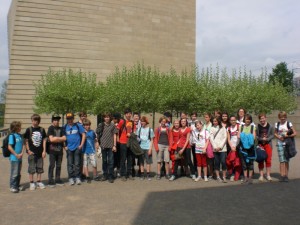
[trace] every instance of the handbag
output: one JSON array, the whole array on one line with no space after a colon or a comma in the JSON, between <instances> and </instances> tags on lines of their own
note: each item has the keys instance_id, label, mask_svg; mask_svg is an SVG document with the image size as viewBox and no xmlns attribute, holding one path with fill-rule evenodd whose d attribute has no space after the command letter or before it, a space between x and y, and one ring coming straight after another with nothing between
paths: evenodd
<instances>
[{"instance_id":1,"label":"handbag","mask_svg":"<svg viewBox=\"0 0 300 225\"><path fill-rule=\"evenodd\" d=\"M176 150L175 149L174 156L174 160L176 160L183 159L183 155L179 154L179 149L178 151Z\"/></svg>"},{"instance_id":2,"label":"handbag","mask_svg":"<svg viewBox=\"0 0 300 225\"><path fill-rule=\"evenodd\" d=\"M256 152L256 159L255 161L259 163L265 161L267 158L267 154L265 150L262 146L257 146L255 150Z\"/></svg>"}]
</instances>

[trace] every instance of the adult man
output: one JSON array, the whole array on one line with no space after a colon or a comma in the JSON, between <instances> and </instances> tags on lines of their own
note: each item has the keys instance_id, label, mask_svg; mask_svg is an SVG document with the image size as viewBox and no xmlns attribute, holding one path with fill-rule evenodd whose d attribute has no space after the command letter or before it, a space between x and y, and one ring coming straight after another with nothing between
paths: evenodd
<instances>
[{"instance_id":1,"label":"adult man","mask_svg":"<svg viewBox=\"0 0 300 225\"><path fill-rule=\"evenodd\" d=\"M121 164L120 162L121 170L121 176L123 181L127 181L127 177L131 180L133 180L132 173L132 160L134 156L132 152L128 147L127 149L127 144L128 138L130 135L134 130L134 122L131 120L132 112L130 109L126 109L124 113L125 115L125 119L120 120L117 127L119 131L120 141L120 146ZM126 159L127 161L127 168L125 165Z\"/></svg>"},{"instance_id":2,"label":"adult man","mask_svg":"<svg viewBox=\"0 0 300 225\"><path fill-rule=\"evenodd\" d=\"M65 184L60 180L61 168L61 167L63 155L63 147L65 140L66 142L66 137L63 133L62 127L59 126L59 122L61 118L58 114L53 114L52 117L52 124L48 129L48 134L47 132L48 140L49 161L48 178L48 186L51 187L55 187L56 184L61 186ZM53 176L54 167L56 167L55 177L54 181Z\"/></svg>"},{"instance_id":3,"label":"adult man","mask_svg":"<svg viewBox=\"0 0 300 225\"><path fill-rule=\"evenodd\" d=\"M64 128L64 134L65 132L67 147L66 145L67 155L67 163L69 179L69 184L72 185L76 184L79 185L81 184L80 173L81 155L81 151L85 142L86 136L84 128L76 123L74 123L74 114L72 113L67 113L66 115L67 123Z\"/></svg>"}]
</instances>

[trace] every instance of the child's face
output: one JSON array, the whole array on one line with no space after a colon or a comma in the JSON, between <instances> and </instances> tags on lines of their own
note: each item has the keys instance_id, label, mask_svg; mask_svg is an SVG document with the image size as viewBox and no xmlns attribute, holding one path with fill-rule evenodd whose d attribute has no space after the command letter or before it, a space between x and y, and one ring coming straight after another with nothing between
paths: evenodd
<instances>
[{"instance_id":1,"label":"child's face","mask_svg":"<svg viewBox=\"0 0 300 225\"><path fill-rule=\"evenodd\" d=\"M279 118L281 123L285 123L287 118L284 116L282 116Z\"/></svg>"},{"instance_id":2,"label":"child's face","mask_svg":"<svg viewBox=\"0 0 300 225\"><path fill-rule=\"evenodd\" d=\"M133 117L134 122L138 122L140 120L139 115L135 114Z\"/></svg>"},{"instance_id":3,"label":"child's face","mask_svg":"<svg viewBox=\"0 0 300 225\"><path fill-rule=\"evenodd\" d=\"M21 127L19 127L16 129L18 134L19 133L21 132Z\"/></svg>"},{"instance_id":4,"label":"child's face","mask_svg":"<svg viewBox=\"0 0 300 225\"><path fill-rule=\"evenodd\" d=\"M144 127L148 124L144 121L141 121L141 126Z\"/></svg>"},{"instance_id":5,"label":"child's face","mask_svg":"<svg viewBox=\"0 0 300 225\"><path fill-rule=\"evenodd\" d=\"M209 122L210 121L210 117L207 115L205 115L204 118L206 122Z\"/></svg>"},{"instance_id":6,"label":"child's face","mask_svg":"<svg viewBox=\"0 0 300 225\"><path fill-rule=\"evenodd\" d=\"M132 116L132 113L130 112L128 113L126 113L125 116L127 120L130 120Z\"/></svg>"},{"instance_id":7,"label":"child's face","mask_svg":"<svg viewBox=\"0 0 300 225\"><path fill-rule=\"evenodd\" d=\"M90 125L86 124L87 125L84 125L85 130L88 131L90 130Z\"/></svg>"},{"instance_id":8,"label":"child's face","mask_svg":"<svg viewBox=\"0 0 300 225\"><path fill-rule=\"evenodd\" d=\"M223 122L227 122L228 119L228 115L227 114L223 114L222 116L222 120Z\"/></svg>"},{"instance_id":9,"label":"child's face","mask_svg":"<svg viewBox=\"0 0 300 225\"><path fill-rule=\"evenodd\" d=\"M200 131L202 128L202 124L201 123L197 123L196 128Z\"/></svg>"},{"instance_id":10,"label":"child's face","mask_svg":"<svg viewBox=\"0 0 300 225\"><path fill-rule=\"evenodd\" d=\"M194 114L192 115L191 116L192 121L195 121L197 118L198 117Z\"/></svg>"},{"instance_id":11,"label":"child's face","mask_svg":"<svg viewBox=\"0 0 300 225\"><path fill-rule=\"evenodd\" d=\"M251 124L251 120L249 119L245 119L245 125L248 126Z\"/></svg>"},{"instance_id":12,"label":"child's face","mask_svg":"<svg viewBox=\"0 0 300 225\"><path fill-rule=\"evenodd\" d=\"M107 123L110 123L110 117L104 117L104 121Z\"/></svg>"},{"instance_id":13,"label":"child's face","mask_svg":"<svg viewBox=\"0 0 300 225\"><path fill-rule=\"evenodd\" d=\"M266 124L266 117L265 116L261 116L259 120L262 125Z\"/></svg>"},{"instance_id":14,"label":"child's face","mask_svg":"<svg viewBox=\"0 0 300 225\"><path fill-rule=\"evenodd\" d=\"M161 126L164 127L165 127L166 123L166 120L164 118L161 122Z\"/></svg>"},{"instance_id":15,"label":"child's face","mask_svg":"<svg viewBox=\"0 0 300 225\"><path fill-rule=\"evenodd\" d=\"M182 119L181 122L181 126L184 127L187 125L186 120L187 119Z\"/></svg>"},{"instance_id":16,"label":"child's face","mask_svg":"<svg viewBox=\"0 0 300 225\"><path fill-rule=\"evenodd\" d=\"M234 126L236 125L236 118L235 117L231 117L230 120L231 125Z\"/></svg>"},{"instance_id":17,"label":"child's face","mask_svg":"<svg viewBox=\"0 0 300 225\"><path fill-rule=\"evenodd\" d=\"M238 113L240 117L244 117L245 113L243 109L240 109Z\"/></svg>"},{"instance_id":18,"label":"child's face","mask_svg":"<svg viewBox=\"0 0 300 225\"><path fill-rule=\"evenodd\" d=\"M38 126L40 122L37 120L32 120L32 126L34 127Z\"/></svg>"},{"instance_id":19,"label":"child's face","mask_svg":"<svg viewBox=\"0 0 300 225\"><path fill-rule=\"evenodd\" d=\"M213 121L213 125L216 126L218 126L219 125L217 119L214 119Z\"/></svg>"},{"instance_id":20,"label":"child's face","mask_svg":"<svg viewBox=\"0 0 300 225\"><path fill-rule=\"evenodd\" d=\"M174 123L174 127L177 128L179 128L179 121L176 120Z\"/></svg>"}]
</instances>

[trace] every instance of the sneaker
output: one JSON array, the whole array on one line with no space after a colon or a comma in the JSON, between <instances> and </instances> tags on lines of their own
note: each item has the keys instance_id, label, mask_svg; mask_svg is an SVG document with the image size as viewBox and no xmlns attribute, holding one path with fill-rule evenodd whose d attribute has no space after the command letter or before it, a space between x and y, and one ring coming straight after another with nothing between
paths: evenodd
<instances>
[{"instance_id":1,"label":"sneaker","mask_svg":"<svg viewBox=\"0 0 300 225\"><path fill-rule=\"evenodd\" d=\"M34 182L32 183L30 183L30 188L28 188L32 191L36 189L36 186Z\"/></svg>"},{"instance_id":2,"label":"sneaker","mask_svg":"<svg viewBox=\"0 0 300 225\"><path fill-rule=\"evenodd\" d=\"M48 183L48 187L52 188L56 186L55 182L52 180L51 179Z\"/></svg>"},{"instance_id":3,"label":"sneaker","mask_svg":"<svg viewBox=\"0 0 300 225\"><path fill-rule=\"evenodd\" d=\"M194 180L196 179L196 175L192 175L191 177L193 181Z\"/></svg>"},{"instance_id":4,"label":"sneaker","mask_svg":"<svg viewBox=\"0 0 300 225\"><path fill-rule=\"evenodd\" d=\"M272 177L270 176L268 176L266 177L267 181L271 182L272 181Z\"/></svg>"},{"instance_id":5,"label":"sneaker","mask_svg":"<svg viewBox=\"0 0 300 225\"><path fill-rule=\"evenodd\" d=\"M64 182L61 182L63 181L59 179L59 180L56 181L56 185L60 186L64 186Z\"/></svg>"},{"instance_id":6,"label":"sneaker","mask_svg":"<svg viewBox=\"0 0 300 225\"><path fill-rule=\"evenodd\" d=\"M214 177L210 176L209 175L208 180L213 180L213 178Z\"/></svg>"},{"instance_id":7,"label":"sneaker","mask_svg":"<svg viewBox=\"0 0 300 225\"><path fill-rule=\"evenodd\" d=\"M258 180L260 181L258 182L263 182L264 181L264 177L262 176L260 176Z\"/></svg>"},{"instance_id":8,"label":"sneaker","mask_svg":"<svg viewBox=\"0 0 300 225\"><path fill-rule=\"evenodd\" d=\"M161 179L161 175L159 174L157 174L156 179L159 180Z\"/></svg>"},{"instance_id":9,"label":"sneaker","mask_svg":"<svg viewBox=\"0 0 300 225\"><path fill-rule=\"evenodd\" d=\"M77 185L81 185L81 179L80 178L76 178L76 183Z\"/></svg>"},{"instance_id":10,"label":"sneaker","mask_svg":"<svg viewBox=\"0 0 300 225\"><path fill-rule=\"evenodd\" d=\"M110 183L114 183L114 179L113 178L109 178L108 181Z\"/></svg>"},{"instance_id":11,"label":"sneaker","mask_svg":"<svg viewBox=\"0 0 300 225\"><path fill-rule=\"evenodd\" d=\"M150 175L147 175L147 180L150 181L151 181L151 179Z\"/></svg>"},{"instance_id":12,"label":"sneaker","mask_svg":"<svg viewBox=\"0 0 300 225\"><path fill-rule=\"evenodd\" d=\"M144 174L143 176L140 176L140 180L144 180L145 178Z\"/></svg>"},{"instance_id":13,"label":"sneaker","mask_svg":"<svg viewBox=\"0 0 300 225\"><path fill-rule=\"evenodd\" d=\"M279 181L280 182L284 182L284 178L286 177L280 176Z\"/></svg>"},{"instance_id":14,"label":"sneaker","mask_svg":"<svg viewBox=\"0 0 300 225\"><path fill-rule=\"evenodd\" d=\"M91 182L91 178L90 177L86 177L86 182L90 184Z\"/></svg>"},{"instance_id":15,"label":"sneaker","mask_svg":"<svg viewBox=\"0 0 300 225\"><path fill-rule=\"evenodd\" d=\"M74 180L75 179L71 178L69 180L69 185L71 186L75 184Z\"/></svg>"},{"instance_id":16,"label":"sneaker","mask_svg":"<svg viewBox=\"0 0 300 225\"><path fill-rule=\"evenodd\" d=\"M287 176L284 176L283 178L283 182L289 182L289 180Z\"/></svg>"},{"instance_id":17,"label":"sneaker","mask_svg":"<svg viewBox=\"0 0 300 225\"><path fill-rule=\"evenodd\" d=\"M100 180L102 181L106 181L107 179L107 177L106 176L102 176Z\"/></svg>"},{"instance_id":18,"label":"sneaker","mask_svg":"<svg viewBox=\"0 0 300 225\"><path fill-rule=\"evenodd\" d=\"M248 183L249 185L253 184L253 179L251 178L248 179Z\"/></svg>"},{"instance_id":19,"label":"sneaker","mask_svg":"<svg viewBox=\"0 0 300 225\"><path fill-rule=\"evenodd\" d=\"M10 191L13 193L18 193L20 191L18 189L14 188L10 188Z\"/></svg>"},{"instance_id":20,"label":"sneaker","mask_svg":"<svg viewBox=\"0 0 300 225\"><path fill-rule=\"evenodd\" d=\"M120 172L117 171L117 177L120 178L121 176Z\"/></svg>"},{"instance_id":21,"label":"sneaker","mask_svg":"<svg viewBox=\"0 0 300 225\"><path fill-rule=\"evenodd\" d=\"M124 176L122 176L121 179L123 181L127 181L127 178Z\"/></svg>"},{"instance_id":22,"label":"sneaker","mask_svg":"<svg viewBox=\"0 0 300 225\"><path fill-rule=\"evenodd\" d=\"M129 175L128 178L130 180L134 180L134 177L131 175Z\"/></svg>"},{"instance_id":23,"label":"sneaker","mask_svg":"<svg viewBox=\"0 0 300 225\"><path fill-rule=\"evenodd\" d=\"M227 180L224 176L223 181L223 183L227 183Z\"/></svg>"},{"instance_id":24,"label":"sneaker","mask_svg":"<svg viewBox=\"0 0 300 225\"><path fill-rule=\"evenodd\" d=\"M171 176L168 174L164 177L168 180L169 180Z\"/></svg>"},{"instance_id":25,"label":"sneaker","mask_svg":"<svg viewBox=\"0 0 300 225\"><path fill-rule=\"evenodd\" d=\"M224 181L219 177L217 177L217 182L223 183L222 182Z\"/></svg>"},{"instance_id":26,"label":"sneaker","mask_svg":"<svg viewBox=\"0 0 300 225\"><path fill-rule=\"evenodd\" d=\"M204 180L206 182L208 182L209 181L207 177L205 175Z\"/></svg>"},{"instance_id":27,"label":"sneaker","mask_svg":"<svg viewBox=\"0 0 300 225\"><path fill-rule=\"evenodd\" d=\"M234 176L230 176L230 181L233 182L234 182Z\"/></svg>"},{"instance_id":28,"label":"sneaker","mask_svg":"<svg viewBox=\"0 0 300 225\"><path fill-rule=\"evenodd\" d=\"M101 181L101 178L98 176L97 176L92 179L95 181Z\"/></svg>"},{"instance_id":29,"label":"sneaker","mask_svg":"<svg viewBox=\"0 0 300 225\"><path fill-rule=\"evenodd\" d=\"M173 175L172 175L169 180L169 181L173 181L177 178Z\"/></svg>"},{"instance_id":30,"label":"sneaker","mask_svg":"<svg viewBox=\"0 0 300 225\"><path fill-rule=\"evenodd\" d=\"M193 180L196 182L197 182L202 180L202 178L203 177L199 176L195 179Z\"/></svg>"},{"instance_id":31,"label":"sneaker","mask_svg":"<svg viewBox=\"0 0 300 225\"><path fill-rule=\"evenodd\" d=\"M37 187L41 189L45 189L46 188L45 185L41 182L37 182Z\"/></svg>"},{"instance_id":32,"label":"sneaker","mask_svg":"<svg viewBox=\"0 0 300 225\"><path fill-rule=\"evenodd\" d=\"M244 178L241 183L242 184L248 184L248 180L249 182L248 178Z\"/></svg>"}]
</instances>

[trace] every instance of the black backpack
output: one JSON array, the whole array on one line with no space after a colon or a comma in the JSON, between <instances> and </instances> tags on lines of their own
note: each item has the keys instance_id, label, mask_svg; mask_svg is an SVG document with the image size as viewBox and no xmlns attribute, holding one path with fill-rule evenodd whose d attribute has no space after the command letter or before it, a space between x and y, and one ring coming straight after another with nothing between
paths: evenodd
<instances>
[{"instance_id":1,"label":"black backpack","mask_svg":"<svg viewBox=\"0 0 300 225\"><path fill-rule=\"evenodd\" d=\"M9 136L12 134L14 139L14 144L12 146L14 149L16 141L16 137L15 137L14 133L11 133L11 134L7 135L3 140L2 147L2 152L4 157L10 157L11 153L8 148L9 142Z\"/></svg>"}]
</instances>

